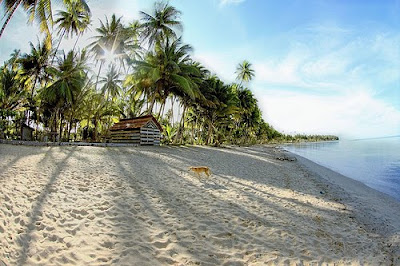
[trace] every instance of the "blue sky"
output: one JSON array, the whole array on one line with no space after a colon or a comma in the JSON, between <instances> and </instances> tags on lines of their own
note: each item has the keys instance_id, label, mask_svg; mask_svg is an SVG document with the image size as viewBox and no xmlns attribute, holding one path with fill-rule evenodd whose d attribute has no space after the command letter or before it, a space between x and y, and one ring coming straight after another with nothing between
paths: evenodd
<instances>
[{"instance_id":1,"label":"blue sky","mask_svg":"<svg viewBox=\"0 0 400 266\"><path fill-rule=\"evenodd\" d=\"M183 40L194 47L193 57L201 62L227 82L233 82L235 78L234 72L238 63L245 59L251 62L256 72L256 77L249 85L257 97L265 119L276 128L287 133L336 134L346 138L356 138L400 135L400 0L351 0L345 1L331 0L201 0L173 0L169 2L183 12L182 19L184 25ZM0 63L15 49L28 50L28 41L36 42L37 27L26 25L26 16L19 10L0 41ZM154 2L147 0L89 0L93 13L94 27L96 27L98 19L113 13L123 17L125 21L138 18L138 10L150 11ZM63 42L65 48L72 47L74 40ZM83 46L91 32L78 43Z\"/></svg>"}]
</instances>

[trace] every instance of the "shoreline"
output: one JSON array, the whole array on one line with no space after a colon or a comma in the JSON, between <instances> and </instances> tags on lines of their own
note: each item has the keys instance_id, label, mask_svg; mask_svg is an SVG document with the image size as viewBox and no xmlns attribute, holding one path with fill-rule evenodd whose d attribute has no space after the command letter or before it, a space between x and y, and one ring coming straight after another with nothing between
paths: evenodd
<instances>
[{"instance_id":1,"label":"shoreline","mask_svg":"<svg viewBox=\"0 0 400 266\"><path fill-rule=\"evenodd\" d=\"M379 233L385 236L397 236L400 244L400 220L398 215L400 212L400 202L391 196L368 186L360 181L348 177L297 154L284 150L287 153L296 158L298 162L302 165L309 171L319 176L325 184L336 186L345 193L337 195L343 203L352 207L355 212L356 210L357 217L370 231Z\"/></svg>"},{"instance_id":2,"label":"shoreline","mask_svg":"<svg viewBox=\"0 0 400 266\"><path fill-rule=\"evenodd\" d=\"M358 181L371 188L393 198L400 203L400 189L398 181L397 183L396 167L398 167L398 159L395 154L397 142L394 136L385 138L372 138L378 140L382 143L369 143L364 141L369 141L372 139L352 140L346 140L338 142L333 142L334 145L330 146L331 142L323 143L310 143L311 145L306 144L298 146L289 144L280 146L283 150L296 154L334 171L351 179ZM393 140L393 145L389 142L381 142L385 139ZM358 141L363 141L364 144L358 144ZM369 146L373 148L368 149L364 148ZM388 148L387 153L385 153L385 148ZM382 145L386 146L377 148ZM324 144L328 144L327 148Z\"/></svg>"},{"instance_id":3,"label":"shoreline","mask_svg":"<svg viewBox=\"0 0 400 266\"><path fill-rule=\"evenodd\" d=\"M0 263L7 265L79 264L92 265L115 264L184 265L202 264L209 265L256 265L264 263L285 264L289 263L306 264L396 265L400 260L399 221L394 219L400 210L399 204L363 185L291 153L282 151L274 145L218 148L198 146L172 147L109 147L105 148L73 146L25 146L2 144L0 148L0 203L0 237ZM196 165L207 165L213 174L209 178L189 172L188 167Z\"/></svg>"}]
</instances>

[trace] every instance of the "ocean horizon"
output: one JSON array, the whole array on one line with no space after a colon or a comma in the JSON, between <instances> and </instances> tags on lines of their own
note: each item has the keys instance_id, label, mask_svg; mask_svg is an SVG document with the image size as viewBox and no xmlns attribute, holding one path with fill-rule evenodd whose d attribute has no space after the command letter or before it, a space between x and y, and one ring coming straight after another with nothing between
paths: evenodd
<instances>
[{"instance_id":1,"label":"ocean horizon","mask_svg":"<svg viewBox=\"0 0 400 266\"><path fill-rule=\"evenodd\" d=\"M400 136L394 136L390 137L372 138L367 139L345 140L321 142L287 144L282 147L293 153L301 156L350 178L359 181L372 188L391 196L400 202Z\"/></svg>"}]
</instances>

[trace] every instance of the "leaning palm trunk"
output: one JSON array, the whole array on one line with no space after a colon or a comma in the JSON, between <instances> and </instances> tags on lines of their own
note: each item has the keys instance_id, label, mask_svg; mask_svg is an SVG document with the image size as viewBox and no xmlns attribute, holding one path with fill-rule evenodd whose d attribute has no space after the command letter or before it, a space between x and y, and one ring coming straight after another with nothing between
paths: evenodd
<instances>
[{"instance_id":1,"label":"leaning palm trunk","mask_svg":"<svg viewBox=\"0 0 400 266\"><path fill-rule=\"evenodd\" d=\"M203 123L201 123L199 127L198 129L197 127L197 144L201 145L203 143L202 141L202 137L201 133L204 129Z\"/></svg>"},{"instance_id":2,"label":"leaning palm trunk","mask_svg":"<svg viewBox=\"0 0 400 266\"><path fill-rule=\"evenodd\" d=\"M66 32L66 29L64 29L57 46L54 52L54 54L52 58L51 64L55 63L54 62L54 60L57 54L57 52L63 39Z\"/></svg>"},{"instance_id":3,"label":"leaning palm trunk","mask_svg":"<svg viewBox=\"0 0 400 266\"><path fill-rule=\"evenodd\" d=\"M180 132L181 130L180 137L180 141L182 144L184 139L185 123L185 115L187 108L187 107L188 106L184 105L182 116L181 128Z\"/></svg>"},{"instance_id":4,"label":"leaning palm trunk","mask_svg":"<svg viewBox=\"0 0 400 266\"><path fill-rule=\"evenodd\" d=\"M186 109L186 105L183 105L183 110L181 119L178 131L176 135L175 140L174 142L177 143L178 141L178 139L181 144L183 141L184 122Z\"/></svg>"},{"instance_id":5,"label":"leaning palm trunk","mask_svg":"<svg viewBox=\"0 0 400 266\"><path fill-rule=\"evenodd\" d=\"M206 141L206 145L207 145L211 144L212 140L213 128L213 123L210 119L208 131L208 136Z\"/></svg>"},{"instance_id":6,"label":"leaning palm trunk","mask_svg":"<svg viewBox=\"0 0 400 266\"><path fill-rule=\"evenodd\" d=\"M194 128L194 124L192 121L191 126L191 143L192 145L195 144L195 137Z\"/></svg>"},{"instance_id":7,"label":"leaning palm trunk","mask_svg":"<svg viewBox=\"0 0 400 266\"><path fill-rule=\"evenodd\" d=\"M155 93L152 97L152 99L150 103L150 105L147 111L148 115L151 115L152 113L153 108L156 100L156 96Z\"/></svg>"},{"instance_id":8,"label":"leaning palm trunk","mask_svg":"<svg viewBox=\"0 0 400 266\"><path fill-rule=\"evenodd\" d=\"M160 106L159 113L158 111L157 119L159 120L162 115L165 105L165 100L163 100Z\"/></svg>"},{"instance_id":9,"label":"leaning palm trunk","mask_svg":"<svg viewBox=\"0 0 400 266\"><path fill-rule=\"evenodd\" d=\"M97 75L95 88L97 92L97 87L99 79L99 77L101 72L102 66L104 62L102 61L101 61L98 73Z\"/></svg>"},{"instance_id":10,"label":"leaning palm trunk","mask_svg":"<svg viewBox=\"0 0 400 266\"><path fill-rule=\"evenodd\" d=\"M73 51L75 51L76 46L79 40L83 33L84 32L80 32L78 35L73 47Z\"/></svg>"},{"instance_id":11,"label":"leaning palm trunk","mask_svg":"<svg viewBox=\"0 0 400 266\"><path fill-rule=\"evenodd\" d=\"M22 0L19 0L19 1L15 3L8 16L2 27L1 31L0 32L0 39L6 27L13 16L15 12L18 7L22 2Z\"/></svg>"}]
</instances>

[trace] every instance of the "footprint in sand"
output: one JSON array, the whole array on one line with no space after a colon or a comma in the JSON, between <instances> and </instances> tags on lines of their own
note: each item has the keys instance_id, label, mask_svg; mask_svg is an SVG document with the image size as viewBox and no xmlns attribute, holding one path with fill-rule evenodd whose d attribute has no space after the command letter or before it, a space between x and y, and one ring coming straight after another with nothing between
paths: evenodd
<instances>
[{"instance_id":1,"label":"footprint in sand","mask_svg":"<svg viewBox=\"0 0 400 266\"><path fill-rule=\"evenodd\" d=\"M113 249L115 245L116 244L110 241L105 241L104 243L100 244L102 247L110 249Z\"/></svg>"},{"instance_id":2,"label":"footprint in sand","mask_svg":"<svg viewBox=\"0 0 400 266\"><path fill-rule=\"evenodd\" d=\"M168 246L171 242L172 241L168 240L165 242L158 241L153 243L152 244L159 249L164 249L168 247Z\"/></svg>"}]
</instances>

